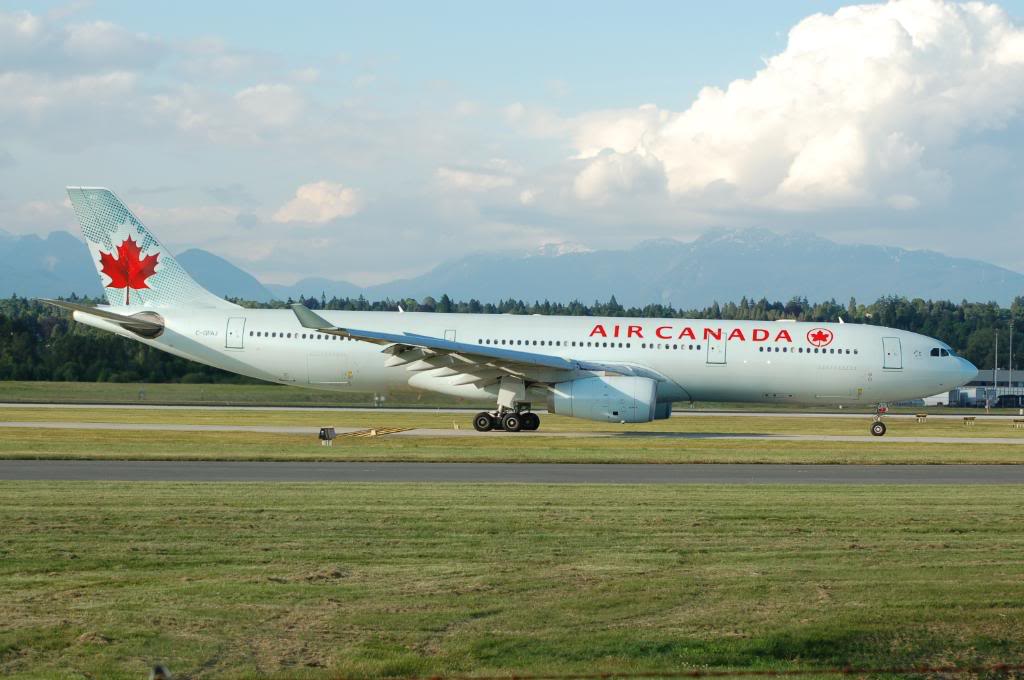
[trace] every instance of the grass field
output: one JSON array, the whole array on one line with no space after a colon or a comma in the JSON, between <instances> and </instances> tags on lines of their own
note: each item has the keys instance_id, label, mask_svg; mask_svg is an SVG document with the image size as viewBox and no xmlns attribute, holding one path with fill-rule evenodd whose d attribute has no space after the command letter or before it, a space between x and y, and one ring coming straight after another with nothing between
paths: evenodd
<instances>
[{"instance_id":1,"label":"grass field","mask_svg":"<svg viewBox=\"0 0 1024 680\"><path fill-rule=\"evenodd\" d=\"M1015 430L1005 421L980 421L970 428L955 420L933 420L923 424L904 419L890 420L890 434L884 439L861 442L745 440L718 438L713 435L756 434L866 435L868 418L790 418L685 416L639 425L611 425L544 415L544 431L554 433L570 431L600 431L617 433L622 436L581 438L494 433L485 437L403 436L339 439L332 448L322 448L315 437L315 428L324 425L365 428L380 427L452 428L454 423L468 429L467 415L425 411L409 413L370 412L266 411L218 409L194 410L38 409L7 407L0 409L0 421L39 422L39 428L0 429L0 458L41 458L413 461L670 463L675 462L844 463L1024 463L1024 444L971 444L976 437L1010 437L1024 441L1024 430ZM47 428L47 422L117 423L298 426L311 428L308 435L231 432L208 432L69 430ZM900 435L957 437L963 443L919 443L900 440ZM643 434L660 432L704 433L712 436L701 439L648 437Z\"/></svg>"},{"instance_id":2,"label":"grass field","mask_svg":"<svg viewBox=\"0 0 1024 680\"><path fill-rule=\"evenodd\" d=\"M353 406L373 406L374 394L346 394L269 384L244 385L226 384L174 384L96 383L28 381L0 381L0 402L112 404L225 405L305 406L314 407ZM398 393L386 396L385 405L399 407L434 408L440 407L493 408L492 402L478 402L431 394ZM715 403L703 402L696 405L701 409L838 412L834 406ZM977 414L985 411L975 408L907 407L893 409L893 413L912 413L916 412ZM846 407L845 411L869 413L872 407L867 404L858 408ZM1018 411L1014 409L992 409L993 414L1013 415ZM677 408L684 408L685 404L677 404Z\"/></svg>"},{"instance_id":3,"label":"grass field","mask_svg":"<svg viewBox=\"0 0 1024 680\"><path fill-rule=\"evenodd\" d=\"M369 677L445 674L664 672L689 668L766 669L1014 662L1024 661L1024 510L1017 487L922 487L609 487L547 486L21 483L0 483L0 676L19 678L56 677L141 678L148 664L164 661L180 677Z\"/></svg>"},{"instance_id":4,"label":"grass field","mask_svg":"<svg viewBox=\"0 0 1024 680\"><path fill-rule=\"evenodd\" d=\"M976 437L1012 437L1024 440L1024 430L1015 430L1003 421L981 421L969 428L954 420L933 420L922 425L908 420L891 420L888 438L861 443L716 439L670 439L642 436L646 433L672 432L717 434L810 434L865 435L867 420L834 417L788 418L693 416L637 425L611 425L545 415L544 432L597 431L624 435L598 438L516 436L498 432L485 438L429 437L385 437L378 439L339 439L331 449L321 448L313 435L318 426L450 428L455 424L468 428L465 415L425 411L412 413L288 411L279 412L221 409L119 411L115 409L39 409L8 407L0 409L0 421L39 422L39 428L0 430L0 457L184 459L551 462L736 462L887 463L1024 463L1024 445L968 445ZM48 422L68 420L89 423L113 423L298 426L311 428L309 435L220 432L171 432L64 430L46 428ZM899 435L961 437L964 444L899 442Z\"/></svg>"},{"instance_id":5,"label":"grass field","mask_svg":"<svg viewBox=\"0 0 1024 680\"><path fill-rule=\"evenodd\" d=\"M233 405L263 405L323 407L330 406L374 406L374 394L344 394L272 384L188 384L156 383L96 383L29 381L0 381L0 402L59 403L81 403ZM390 406L425 407L486 406L439 395L397 394L387 396L385 403Z\"/></svg>"}]
</instances>

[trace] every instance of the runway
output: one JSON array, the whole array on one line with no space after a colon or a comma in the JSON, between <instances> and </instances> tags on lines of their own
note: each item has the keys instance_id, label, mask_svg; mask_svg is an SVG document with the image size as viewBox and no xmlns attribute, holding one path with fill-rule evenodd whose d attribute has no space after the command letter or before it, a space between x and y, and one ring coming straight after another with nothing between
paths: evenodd
<instances>
[{"instance_id":1,"label":"runway","mask_svg":"<svg viewBox=\"0 0 1024 680\"><path fill-rule=\"evenodd\" d=\"M786 465L764 464L553 464L427 463L355 463L132 461L4 460L0 464L0 480L61 481L241 482L470 483L566 484L831 484L847 485L952 484L1024 484L1024 465Z\"/></svg>"},{"instance_id":2,"label":"runway","mask_svg":"<svg viewBox=\"0 0 1024 680\"><path fill-rule=\"evenodd\" d=\"M416 428L387 435L391 437L518 437L601 438L651 438L697 440L728 440L795 441L870 443L874 445L909 443L1024 445L1024 436L1006 437L892 436L795 434L663 432L657 431L545 431L510 433L495 431L482 433L469 427L462 429ZM319 428L306 426L214 425L175 423L162 424L142 423L103 423L64 421L0 421L0 428L27 429L64 429L126 431L203 432L228 432L307 435L313 439L317 436ZM337 427L337 434L364 430L366 428L347 428Z\"/></svg>"}]
</instances>

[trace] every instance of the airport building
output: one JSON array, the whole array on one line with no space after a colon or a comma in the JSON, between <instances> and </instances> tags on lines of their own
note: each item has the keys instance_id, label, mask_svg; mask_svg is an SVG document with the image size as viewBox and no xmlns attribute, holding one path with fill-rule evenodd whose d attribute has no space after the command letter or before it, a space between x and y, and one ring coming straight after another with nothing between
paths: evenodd
<instances>
[{"instance_id":1,"label":"airport building","mask_svg":"<svg viewBox=\"0 0 1024 680\"><path fill-rule=\"evenodd\" d=\"M960 388L924 399L925 405L942 405L975 407L1016 408L1024 407L1024 370L1015 370L1011 372L1005 369L979 371L975 379Z\"/></svg>"}]
</instances>

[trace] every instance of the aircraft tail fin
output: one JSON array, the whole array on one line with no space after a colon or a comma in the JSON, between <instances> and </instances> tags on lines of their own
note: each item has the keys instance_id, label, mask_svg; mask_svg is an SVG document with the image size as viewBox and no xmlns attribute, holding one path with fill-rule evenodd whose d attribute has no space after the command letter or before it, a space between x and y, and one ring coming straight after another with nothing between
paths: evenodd
<instances>
[{"instance_id":1,"label":"aircraft tail fin","mask_svg":"<svg viewBox=\"0 0 1024 680\"><path fill-rule=\"evenodd\" d=\"M237 306L204 289L180 266L173 256L119 198L106 188L68 187L67 191L102 283L107 300L111 306L135 307L139 306L154 307L187 305L209 307L233 307Z\"/></svg>"}]
</instances>

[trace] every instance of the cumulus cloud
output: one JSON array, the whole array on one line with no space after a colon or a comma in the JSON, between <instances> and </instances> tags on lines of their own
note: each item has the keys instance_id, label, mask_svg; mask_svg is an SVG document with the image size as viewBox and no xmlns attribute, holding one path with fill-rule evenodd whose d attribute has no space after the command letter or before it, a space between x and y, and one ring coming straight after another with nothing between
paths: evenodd
<instances>
[{"instance_id":1,"label":"cumulus cloud","mask_svg":"<svg viewBox=\"0 0 1024 680\"><path fill-rule=\"evenodd\" d=\"M362 209L363 203L359 190L336 183L323 180L318 182L302 185L296 191L295 197L273 214L272 219L277 222L303 222L317 224L322 224L338 218L352 217Z\"/></svg>"},{"instance_id":2,"label":"cumulus cloud","mask_svg":"<svg viewBox=\"0 0 1024 680\"><path fill-rule=\"evenodd\" d=\"M956 4L939 0L896 0L886 4L848 6L831 15L817 14L804 19L790 31L785 51L770 58L752 79L734 81L725 88L705 87L687 111L673 112L649 105L630 110L597 112L576 118L573 139L578 158L588 161L574 182L577 197L600 203L611 192L651 182L659 165L670 195L697 198L709 194L752 207L791 210L810 210L849 206L887 206L911 210L923 200L941 198L949 190L950 176L933 158L952 147L965 133L1001 127L1019 114L1024 102L1024 34L999 6L978 3Z\"/></svg>"},{"instance_id":3,"label":"cumulus cloud","mask_svg":"<svg viewBox=\"0 0 1024 680\"><path fill-rule=\"evenodd\" d=\"M151 67L167 53L167 47L158 39L144 33L131 31L107 21L87 22L65 25L51 17L35 15L27 11L0 13L0 62L5 70L32 71L80 72L95 69L109 69L132 70Z\"/></svg>"},{"instance_id":4,"label":"cumulus cloud","mask_svg":"<svg viewBox=\"0 0 1024 680\"><path fill-rule=\"evenodd\" d=\"M601 153L594 159L576 176L573 189L577 198L600 205L616 197L633 197L658 191L664 188L665 178L663 166L658 160L639 147L637 151L622 153L609 150Z\"/></svg>"}]
</instances>

